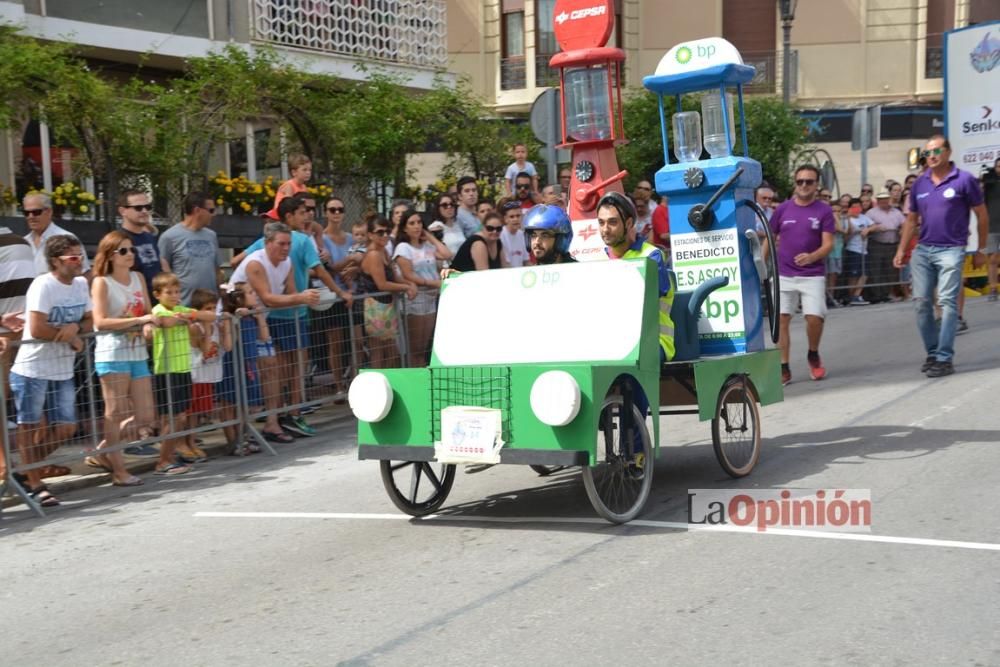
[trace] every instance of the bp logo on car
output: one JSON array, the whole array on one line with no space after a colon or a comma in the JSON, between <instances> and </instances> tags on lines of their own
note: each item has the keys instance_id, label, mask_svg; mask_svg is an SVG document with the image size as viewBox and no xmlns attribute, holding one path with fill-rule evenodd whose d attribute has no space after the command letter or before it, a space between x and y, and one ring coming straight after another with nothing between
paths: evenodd
<instances>
[{"instance_id":1,"label":"bp logo on car","mask_svg":"<svg viewBox=\"0 0 1000 667\"><path fill-rule=\"evenodd\" d=\"M537 274L533 271L527 271L522 275L521 280L521 284L523 288L528 289L534 287L537 281Z\"/></svg>"},{"instance_id":2,"label":"bp logo on car","mask_svg":"<svg viewBox=\"0 0 1000 667\"><path fill-rule=\"evenodd\" d=\"M675 56L678 63L683 64L687 64L691 60L692 56L692 52L690 48L686 46L681 46L677 51Z\"/></svg>"}]
</instances>

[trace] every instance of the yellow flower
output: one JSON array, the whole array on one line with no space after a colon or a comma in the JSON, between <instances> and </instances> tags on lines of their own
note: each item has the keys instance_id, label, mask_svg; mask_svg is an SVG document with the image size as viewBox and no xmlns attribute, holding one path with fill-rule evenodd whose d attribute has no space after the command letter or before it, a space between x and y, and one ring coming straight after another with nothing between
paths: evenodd
<instances>
[{"instance_id":1,"label":"yellow flower","mask_svg":"<svg viewBox=\"0 0 1000 667\"><path fill-rule=\"evenodd\" d=\"M259 185L255 185L254 188L254 193L257 194L261 194L263 190L263 188Z\"/></svg>"},{"instance_id":2,"label":"yellow flower","mask_svg":"<svg viewBox=\"0 0 1000 667\"><path fill-rule=\"evenodd\" d=\"M230 186L227 186L226 185L225 190L227 193L231 193L233 190L234 189Z\"/></svg>"},{"instance_id":3,"label":"yellow flower","mask_svg":"<svg viewBox=\"0 0 1000 667\"><path fill-rule=\"evenodd\" d=\"M241 207L244 211L249 212L252 208L250 204L243 202L241 205Z\"/></svg>"},{"instance_id":4,"label":"yellow flower","mask_svg":"<svg viewBox=\"0 0 1000 667\"><path fill-rule=\"evenodd\" d=\"M224 204L224 200L222 197L218 197L216 201L217 204L220 205Z\"/></svg>"},{"instance_id":5,"label":"yellow flower","mask_svg":"<svg viewBox=\"0 0 1000 667\"><path fill-rule=\"evenodd\" d=\"M90 208L86 205L81 205L80 204L79 209L81 213L86 213L89 209Z\"/></svg>"},{"instance_id":6,"label":"yellow flower","mask_svg":"<svg viewBox=\"0 0 1000 667\"><path fill-rule=\"evenodd\" d=\"M61 198L57 198L55 201L56 204L62 206L66 205L67 201Z\"/></svg>"}]
</instances>

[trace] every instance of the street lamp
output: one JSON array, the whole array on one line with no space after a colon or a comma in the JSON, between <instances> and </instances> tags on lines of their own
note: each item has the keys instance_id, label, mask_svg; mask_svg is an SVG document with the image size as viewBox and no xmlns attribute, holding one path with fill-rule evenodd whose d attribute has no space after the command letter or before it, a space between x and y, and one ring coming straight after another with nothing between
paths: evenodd
<instances>
[{"instance_id":1,"label":"street lamp","mask_svg":"<svg viewBox=\"0 0 1000 667\"><path fill-rule=\"evenodd\" d=\"M791 28L794 18L797 0L778 0L779 9L781 17L783 33L783 101L787 106L790 102L791 86L791 53L790 44Z\"/></svg>"}]
</instances>

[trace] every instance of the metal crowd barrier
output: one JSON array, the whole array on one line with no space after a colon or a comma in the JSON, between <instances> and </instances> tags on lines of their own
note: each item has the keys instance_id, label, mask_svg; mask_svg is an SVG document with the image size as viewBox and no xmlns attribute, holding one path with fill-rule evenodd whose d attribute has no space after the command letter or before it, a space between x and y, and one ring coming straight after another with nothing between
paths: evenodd
<instances>
[{"instance_id":1,"label":"metal crowd barrier","mask_svg":"<svg viewBox=\"0 0 1000 667\"><path fill-rule=\"evenodd\" d=\"M100 455L98 463L110 462L127 448L159 444L158 466L173 463L171 451L184 440L222 428L230 429L231 444L238 447L251 439L270 455L277 455L275 446L288 441L281 434L301 426L302 415L320 406L346 402L346 389L359 368L426 364L436 311L430 315L408 313L408 298L398 295L380 293L355 296L355 306L349 308L341 301L323 303L314 308L264 308L218 319L218 348L205 356L224 377L219 383L197 382L177 371L190 364L191 351L178 345L147 346L149 381L132 381L122 397L122 388L98 376L93 352L99 336L142 335L139 331L82 334L84 349L74 353L67 344L47 341L12 341L15 377L12 387L0 381L0 432L7 472L0 480L0 497L8 492L18 495L40 517L45 511L26 486L36 488L61 467ZM37 369L16 360L23 347L39 343L50 346L43 349L44 364ZM118 443L101 447L107 425L113 421L121 426ZM365 303L370 299L389 307L382 329L377 325L378 307ZM51 369L68 365L73 369L69 379ZM106 415L108 390L115 407ZM37 396L43 380L47 386L43 400ZM12 431L8 426L8 416L20 422ZM258 334L267 324L270 342ZM410 340L413 333L421 334L414 340L422 349L415 349ZM138 423L148 421L150 404L154 423Z\"/></svg>"}]
</instances>

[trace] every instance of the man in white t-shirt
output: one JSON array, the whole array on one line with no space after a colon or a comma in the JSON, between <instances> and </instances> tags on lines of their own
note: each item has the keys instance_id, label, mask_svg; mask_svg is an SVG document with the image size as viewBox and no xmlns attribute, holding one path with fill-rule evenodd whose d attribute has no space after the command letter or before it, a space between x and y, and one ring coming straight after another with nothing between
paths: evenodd
<instances>
[{"instance_id":1,"label":"man in white t-shirt","mask_svg":"<svg viewBox=\"0 0 1000 667\"><path fill-rule=\"evenodd\" d=\"M519 201L512 199L501 200L500 207L500 212L503 217L504 227L500 236L501 245L510 267L521 267L528 263L527 249L522 224L524 212Z\"/></svg>"},{"instance_id":2,"label":"man in white t-shirt","mask_svg":"<svg viewBox=\"0 0 1000 667\"><path fill-rule=\"evenodd\" d=\"M77 238L72 233L52 223L53 211L51 198L47 194L35 192L25 196L22 201L23 208L29 232L24 238L28 241L34 251L36 275L41 275L50 271L45 252L45 244L49 238L59 235L67 235ZM89 279L90 263L84 250L83 252L82 268L83 275Z\"/></svg>"},{"instance_id":3,"label":"man in white t-shirt","mask_svg":"<svg viewBox=\"0 0 1000 667\"><path fill-rule=\"evenodd\" d=\"M92 329L92 309L87 281L82 277L84 254L80 241L71 235L58 235L49 238L45 245L45 253L50 271L34 279L26 295L26 312L23 340L10 373L10 383L17 414L17 443L23 466L42 461L64 441L70 438L76 430L75 387L73 377L75 356L85 348L80 334ZM59 501L44 488L40 470L36 468L25 472L31 495L44 507L58 505Z\"/></svg>"}]
</instances>

